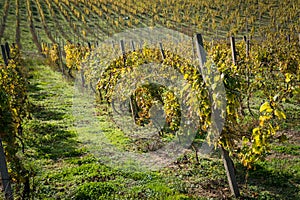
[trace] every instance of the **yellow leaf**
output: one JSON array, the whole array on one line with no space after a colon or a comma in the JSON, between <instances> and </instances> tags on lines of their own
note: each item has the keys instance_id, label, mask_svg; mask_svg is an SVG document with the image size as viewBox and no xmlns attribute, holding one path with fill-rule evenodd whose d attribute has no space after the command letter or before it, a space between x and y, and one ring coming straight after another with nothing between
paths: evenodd
<instances>
[{"instance_id":1,"label":"yellow leaf","mask_svg":"<svg viewBox=\"0 0 300 200\"><path fill-rule=\"evenodd\" d=\"M18 116L18 113L16 109L14 108L12 108L12 111L15 116Z\"/></svg>"},{"instance_id":2,"label":"yellow leaf","mask_svg":"<svg viewBox=\"0 0 300 200\"><path fill-rule=\"evenodd\" d=\"M261 112L265 111L269 113L273 111L273 109L271 107L269 102L265 102L265 103L261 105L260 109L260 113Z\"/></svg>"},{"instance_id":3,"label":"yellow leaf","mask_svg":"<svg viewBox=\"0 0 300 200\"><path fill-rule=\"evenodd\" d=\"M253 152L256 154L259 154L260 156L261 152L259 146L253 148Z\"/></svg>"},{"instance_id":4,"label":"yellow leaf","mask_svg":"<svg viewBox=\"0 0 300 200\"><path fill-rule=\"evenodd\" d=\"M274 113L275 115L276 116L280 119L286 119L286 116L284 112L277 110L276 109Z\"/></svg>"},{"instance_id":5,"label":"yellow leaf","mask_svg":"<svg viewBox=\"0 0 300 200\"><path fill-rule=\"evenodd\" d=\"M252 132L254 134L259 133L260 132L260 128L258 127L257 127L253 129Z\"/></svg>"},{"instance_id":6,"label":"yellow leaf","mask_svg":"<svg viewBox=\"0 0 300 200\"><path fill-rule=\"evenodd\" d=\"M285 76L286 77L285 82L288 83L291 81L292 75L290 73L286 73Z\"/></svg>"},{"instance_id":7,"label":"yellow leaf","mask_svg":"<svg viewBox=\"0 0 300 200\"><path fill-rule=\"evenodd\" d=\"M189 75L190 74L184 74L184 79L188 79Z\"/></svg>"},{"instance_id":8,"label":"yellow leaf","mask_svg":"<svg viewBox=\"0 0 300 200\"><path fill-rule=\"evenodd\" d=\"M271 119L271 116L260 116L259 119L260 123L258 124L261 126L263 126L265 121Z\"/></svg>"},{"instance_id":9,"label":"yellow leaf","mask_svg":"<svg viewBox=\"0 0 300 200\"><path fill-rule=\"evenodd\" d=\"M261 141L260 136L260 134L258 134L253 137L255 144L260 144L260 139Z\"/></svg>"}]
</instances>

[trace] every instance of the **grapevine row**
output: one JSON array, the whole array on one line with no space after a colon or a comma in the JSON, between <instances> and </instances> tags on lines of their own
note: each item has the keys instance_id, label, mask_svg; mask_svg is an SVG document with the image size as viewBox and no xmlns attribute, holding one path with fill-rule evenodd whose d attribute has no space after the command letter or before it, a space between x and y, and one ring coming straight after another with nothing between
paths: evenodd
<instances>
[{"instance_id":1,"label":"grapevine row","mask_svg":"<svg viewBox=\"0 0 300 200\"><path fill-rule=\"evenodd\" d=\"M58 1L53 1L54 4L59 8L60 12L63 16L68 22L70 27L73 31L75 35L79 38L84 41L86 41L86 38L80 34L77 30L77 28L75 22L76 21L75 19L73 23L73 18L70 17L74 15L69 15L69 13L66 9L66 5L65 5ZM75 17L76 19L76 16Z\"/></svg>"},{"instance_id":2,"label":"grapevine row","mask_svg":"<svg viewBox=\"0 0 300 200\"><path fill-rule=\"evenodd\" d=\"M26 0L27 12L27 20L29 24L30 30L32 37L32 39L37 48L39 52L42 52L42 47L39 41L34 24L32 11L31 6L31 2L30 0Z\"/></svg>"},{"instance_id":3,"label":"grapevine row","mask_svg":"<svg viewBox=\"0 0 300 200\"><path fill-rule=\"evenodd\" d=\"M3 8L3 14L1 22L0 31L0 39L2 38L5 30L6 20L7 22L7 17L9 12L10 4L10 0L6 0Z\"/></svg>"},{"instance_id":4,"label":"grapevine row","mask_svg":"<svg viewBox=\"0 0 300 200\"><path fill-rule=\"evenodd\" d=\"M298 55L300 50L297 39L294 39L287 44L285 35L281 33L267 35L268 39L263 41L251 41L251 51L246 52L245 41L238 42L236 45L237 56L235 65L232 62L230 44L223 40L213 43L213 45L206 43L205 46L211 59L212 59L221 73L226 90L227 103L226 112L226 123L218 142L222 146L240 159L242 163L249 169L253 167L255 162L264 158L270 149L270 143L274 138L279 136L280 123L288 117L284 110L283 103L294 95L299 97L300 93L299 89L300 75L300 60ZM152 59L156 59L167 66L179 67L179 70L196 89L205 88L200 84L203 84L202 77L195 76L194 70L188 61L175 55L171 52L165 51L166 58L162 61L160 51L143 48L141 53L137 52L129 52L126 56L126 64L123 57L118 58L110 63L104 71L100 68L86 69L83 64L89 57L89 51L86 47L69 44L65 48L68 64L70 71L80 71L85 76L85 80L95 79L94 75L98 74L100 77L97 87L100 97L105 98L109 101L113 89L120 75L131 69L137 63L148 63ZM203 134L210 122L203 116L209 116L209 110L205 111L206 105L210 105L209 100L203 96L193 100L192 103L199 102L204 103L200 109L198 115L200 116L202 127L199 132ZM148 110L151 105L150 101L140 102L141 98L136 98L137 104L141 106L139 113L136 117L135 121L142 124L149 120ZM107 52L114 51L110 44L105 44L100 48L105 48ZM253 96L260 99L262 104L258 107ZM148 92L151 97L151 90L141 88L141 91ZM178 115L173 113L168 117L172 122L171 117ZM176 130L176 124L172 124L172 130ZM197 94L204 94L198 90ZM172 105L169 109L176 109ZM272 42L277 37L276 43ZM170 110L166 113L172 113Z\"/></svg>"},{"instance_id":5,"label":"grapevine row","mask_svg":"<svg viewBox=\"0 0 300 200\"><path fill-rule=\"evenodd\" d=\"M4 144L4 149L6 153L6 159L9 164L11 170L10 175L11 179L20 191L15 191L21 194L23 191L23 198L28 197L30 191L26 188L30 188L29 181L29 172L24 165L20 151L24 151L23 134L23 122L29 115L29 105L27 93L27 83L25 71L22 65L22 59L18 47L14 46L10 50L10 57L8 65L0 62L0 109L1 115L0 122L0 137ZM24 189L20 190L23 184Z\"/></svg>"},{"instance_id":6,"label":"grapevine row","mask_svg":"<svg viewBox=\"0 0 300 200\"><path fill-rule=\"evenodd\" d=\"M73 0L55 1L44 0L26 1L26 4L31 33L35 44L39 50L41 49L38 44L39 36L35 29L41 24L45 33L41 37L47 41L58 42L53 33L49 30L56 27L61 39L68 40L77 38L81 41L101 40L105 37L129 28L151 26L157 25L167 27L191 36L196 32L202 32L207 37L219 38L226 37L230 35L238 35L257 36L263 38L270 32L279 32L283 31L287 34L291 34L299 32L299 4L293 1L282 2L271 0L266 2L254 1L239 2L223 1L200 1L193 0L186 2L182 2L166 0L146 2L137 2L132 0L124 1L100 0L102 1L88 0L83 0L77 1ZM10 0L5 0L3 8L3 17L0 29L0 38L3 37L7 15L9 14ZM15 39L20 47L20 25L19 0L16 0L16 35ZM41 21L36 20L31 15L33 8L37 8ZM63 27L67 24L71 29L70 36ZM79 28L76 21L82 22L83 26ZM57 24L53 27L49 26L51 21ZM52 20L46 16L51 16Z\"/></svg>"},{"instance_id":7,"label":"grapevine row","mask_svg":"<svg viewBox=\"0 0 300 200\"><path fill-rule=\"evenodd\" d=\"M53 6L50 2L49 0L44 0L47 5L48 9L52 19L54 20L55 24L55 26L64 39L69 40L70 38L70 36L69 35L65 33L64 29L63 29L61 24L63 20L60 20L56 14L56 12L53 7Z\"/></svg>"},{"instance_id":8,"label":"grapevine row","mask_svg":"<svg viewBox=\"0 0 300 200\"><path fill-rule=\"evenodd\" d=\"M21 50L22 48L21 41L21 37L20 22L20 0L16 0L15 4L16 3L15 7L16 6L16 32L15 40L17 45Z\"/></svg>"},{"instance_id":9,"label":"grapevine row","mask_svg":"<svg viewBox=\"0 0 300 200\"><path fill-rule=\"evenodd\" d=\"M39 1L40 0L35 0L35 2L37 6L39 14L42 24L47 36L50 40L51 42L55 43L55 40L52 35L49 29L48 28L45 18L43 10Z\"/></svg>"}]
</instances>

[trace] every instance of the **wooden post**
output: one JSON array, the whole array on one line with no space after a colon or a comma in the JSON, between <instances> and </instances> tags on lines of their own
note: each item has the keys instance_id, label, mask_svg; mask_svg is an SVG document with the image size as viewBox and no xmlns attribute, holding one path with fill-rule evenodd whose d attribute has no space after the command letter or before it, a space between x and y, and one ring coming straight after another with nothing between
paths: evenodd
<instances>
[{"instance_id":1,"label":"wooden post","mask_svg":"<svg viewBox=\"0 0 300 200\"><path fill-rule=\"evenodd\" d=\"M236 197L238 197L240 195L239 190L235 176L234 169L233 161L230 158L228 152L224 149L222 147L222 154L224 165L226 172L229 184L232 194ZM206 54L203 47L203 42L201 34L197 34L196 37L196 46L198 58L199 58L201 72L202 71L203 73L204 69L206 60Z\"/></svg>"},{"instance_id":2,"label":"wooden post","mask_svg":"<svg viewBox=\"0 0 300 200\"><path fill-rule=\"evenodd\" d=\"M229 156L228 150L227 152L223 147L221 147L222 155L222 157L223 161L227 176L230 188L230 189L232 193L235 197L239 197L240 195L239 190L236 179L235 175L234 166L233 162Z\"/></svg>"},{"instance_id":3,"label":"wooden post","mask_svg":"<svg viewBox=\"0 0 300 200\"><path fill-rule=\"evenodd\" d=\"M136 51L134 41L132 39L131 44L132 50L133 52Z\"/></svg>"},{"instance_id":4,"label":"wooden post","mask_svg":"<svg viewBox=\"0 0 300 200\"><path fill-rule=\"evenodd\" d=\"M3 45L1 45L1 49L2 55L4 62L5 66L8 66L8 61L6 53L5 46Z\"/></svg>"},{"instance_id":5,"label":"wooden post","mask_svg":"<svg viewBox=\"0 0 300 200\"><path fill-rule=\"evenodd\" d=\"M249 56L250 52L250 39L247 39L246 44L246 55Z\"/></svg>"},{"instance_id":6,"label":"wooden post","mask_svg":"<svg viewBox=\"0 0 300 200\"><path fill-rule=\"evenodd\" d=\"M248 57L249 56L250 48L250 40L246 38L248 37L244 36L243 36L245 44L246 44L246 56Z\"/></svg>"},{"instance_id":7,"label":"wooden post","mask_svg":"<svg viewBox=\"0 0 300 200\"><path fill-rule=\"evenodd\" d=\"M5 42L5 48L8 61L10 58L11 60L10 53L10 48L8 42Z\"/></svg>"},{"instance_id":8,"label":"wooden post","mask_svg":"<svg viewBox=\"0 0 300 200\"><path fill-rule=\"evenodd\" d=\"M162 43L160 41L159 43L160 49L163 61L165 58L165 54Z\"/></svg>"},{"instance_id":9,"label":"wooden post","mask_svg":"<svg viewBox=\"0 0 300 200\"><path fill-rule=\"evenodd\" d=\"M139 44L140 52L141 54L143 51L143 40L141 40Z\"/></svg>"},{"instance_id":10,"label":"wooden post","mask_svg":"<svg viewBox=\"0 0 300 200\"><path fill-rule=\"evenodd\" d=\"M125 45L123 39L122 41L121 39L120 44L121 49L124 62L124 66L126 62L126 54L125 49Z\"/></svg>"},{"instance_id":11,"label":"wooden post","mask_svg":"<svg viewBox=\"0 0 300 200\"><path fill-rule=\"evenodd\" d=\"M195 39L196 44L196 48L198 59L199 57L200 67L201 71L204 72L204 67L206 60L206 56L203 46L204 46L203 43L202 35L200 34L196 34L196 41Z\"/></svg>"},{"instance_id":12,"label":"wooden post","mask_svg":"<svg viewBox=\"0 0 300 200\"><path fill-rule=\"evenodd\" d=\"M233 64L236 65L236 50L235 43L235 39L232 35L230 38L231 45L231 49L232 53Z\"/></svg>"},{"instance_id":13,"label":"wooden post","mask_svg":"<svg viewBox=\"0 0 300 200\"><path fill-rule=\"evenodd\" d=\"M3 190L5 195L5 199L8 200L13 200L13 194L12 189L10 183L10 178L8 172L5 156L1 138L0 139L0 171L2 180Z\"/></svg>"},{"instance_id":14,"label":"wooden post","mask_svg":"<svg viewBox=\"0 0 300 200\"><path fill-rule=\"evenodd\" d=\"M287 38L288 43L290 43L290 35L288 33Z\"/></svg>"}]
</instances>

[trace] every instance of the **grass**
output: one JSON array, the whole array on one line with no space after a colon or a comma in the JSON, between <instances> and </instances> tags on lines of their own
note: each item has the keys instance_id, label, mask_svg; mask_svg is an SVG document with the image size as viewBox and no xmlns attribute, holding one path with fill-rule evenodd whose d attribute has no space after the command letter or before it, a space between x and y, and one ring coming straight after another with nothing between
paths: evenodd
<instances>
[{"instance_id":1,"label":"grass","mask_svg":"<svg viewBox=\"0 0 300 200\"><path fill-rule=\"evenodd\" d=\"M178 199L234 199L231 195L222 161L218 150L210 157L201 157L197 163L194 151L188 150L173 162L167 166L155 171L130 169L131 164L119 166L107 164L111 154L99 153L101 146L107 142L112 143L114 147L120 151L131 151L140 152L136 148L143 143L136 144L121 131L111 119L106 116L107 112L103 107L96 111L97 115L93 115L96 120L87 119L91 106L87 99L81 99L85 96L78 96L73 83L51 68L35 61L29 63L30 82L29 91L30 95L32 119L28 120L24 128L25 136L25 152L24 161L27 167L31 172L32 199ZM266 161L258 163L255 171L246 171L236 160L237 177L242 196L241 199L300 199L300 172L299 143L298 131L286 132L290 140L283 143L275 142L272 146L272 153L267 157ZM85 113L78 113L81 109L77 110L76 105L86 106ZM107 139L99 142L99 135L97 131L102 131L102 136ZM248 172L249 177L245 178Z\"/></svg>"}]
</instances>

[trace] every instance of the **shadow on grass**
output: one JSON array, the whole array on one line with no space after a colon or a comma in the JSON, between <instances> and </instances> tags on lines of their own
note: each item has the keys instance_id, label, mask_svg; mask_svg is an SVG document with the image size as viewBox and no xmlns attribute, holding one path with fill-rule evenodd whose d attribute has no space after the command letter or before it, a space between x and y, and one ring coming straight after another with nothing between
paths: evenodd
<instances>
[{"instance_id":1,"label":"shadow on grass","mask_svg":"<svg viewBox=\"0 0 300 200\"><path fill-rule=\"evenodd\" d=\"M238 177L237 178L239 183L244 186L242 190L245 194L244 199L289 199L293 200L296 199L300 199L299 186L297 187L300 183L300 178L299 174L294 174L293 171L288 169L282 170L273 166L272 167L270 163L264 162L255 166L257 170L249 171L249 176L247 181L247 185L245 185L245 177L246 171L241 165L237 165L237 173Z\"/></svg>"},{"instance_id":2,"label":"shadow on grass","mask_svg":"<svg viewBox=\"0 0 300 200\"><path fill-rule=\"evenodd\" d=\"M42 76L36 75L38 77L32 77L29 79L37 79L38 81L33 80L33 83L29 84L27 89L31 98L30 113L33 118L26 123L24 132L26 135L24 141L26 149L26 153L33 158L43 158L56 160L61 158L68 157L77 156L82 154L82 149L78 147L79 143L77 140L77 135L72 131L68 129L71 122L64 120L69 117L63 106L58 107L56 99L57 91L50 87L48 87L48 82L49 80ZM60 85L60 82L50 84L53 84ZM43 82L45 78L46 82Z\"/></svg>"},{"instance_id":3,"label":"shadow on grass","mask_svg":"<svg viewBox=\"0 0 300 200\"><path fill-rule=\"evenodd\" d=\"M26 144L30 149L34 151L34 156L41 158L48 158L56 160L60 158L76 156L81 155L80 149L78 147L78 141L75 140L76 134L69 130L65 130L66 128L62 126L48 122L47 123L38 121L32 121L28 126L28 135L26 139Z\"/></svg>"},{"instance_id":4,"label":"shadow on grass","mask_svg":"<svg viewBox=\"0 0 300 200\"><path fill-rule=\"evenodd\" d=\"M46 91L41 87L39 83L32 83L30 84L29 84L27 89L30 95L30 97L37 101L41 101L53 95Z\"/></svg>"},{"instance_id":5,"label":"shadow on grass","mask_svg":"<svg viewBox=\"0 0 300 200\"><path fill-rule=\"evenodd\" d=\"M30 83L29 85L28 83L27 90L30 94L31 93L38 92L44 89L40 87L38 83Z\"/></svg>"},{"instance_id":6,"label":"shadow on grass","mask_svg":"<svg viewBox=\"0 0 300 200\"><path fill-rule=\"evenodd\" d=\"M32 104L31 107L31 112L33 117L40 120L63 120L65 115L65 113L64 112L54 111L48 109L43 106L37 105Z\"/></svg>"}]
</instances>

